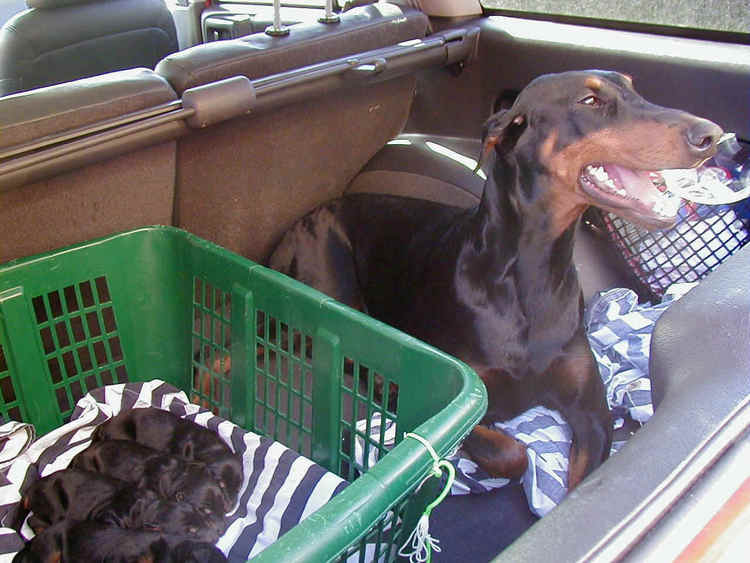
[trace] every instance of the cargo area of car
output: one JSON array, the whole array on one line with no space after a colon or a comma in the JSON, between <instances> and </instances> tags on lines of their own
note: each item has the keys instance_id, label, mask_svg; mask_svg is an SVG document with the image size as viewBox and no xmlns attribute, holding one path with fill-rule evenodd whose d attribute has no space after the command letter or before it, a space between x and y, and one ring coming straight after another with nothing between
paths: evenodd
<instances>
[{"instance_id":1,"label":"cargo area of car","mask_svg":"<svg viewBox=\"0 0 750 563\"><path fill-rule=\"evenodd\" d=\"M318 21L323 8L285 7L277 22L269 5L183 1L168 5L175 25L172 47L154 62L36 88L15 90L0 98L0 264L141 227L157 225L175 226L262 265L290 225L320 203L348 193L395 193L469 208L480 200L484 181L478 171L482 126L491 113L508 105L531 79L545 73L595 68L616 70L632 76L638 91L651 101L708 118L736 135L746 151L750 142L750 47L743 35L695 37L510 16L493 12L451 17L430 15L411 5L377 2L340 11L334 24ZM738 242L716 263L700 270L700 284L666 312L653 329L650 364L655 414L643 428L624 429L628 443L550 513L539 519L529 511L520 483L485 494L450 497L434 511L431 528L444 551L432 555L435 561L539 561L608 560L663 555L660 539L672 533L687 499L710 479L717 480L748 442L750 371L750 250L741 248L750 236L750 219L737 207ZM639 279L637 264L622 251L602 214L591 213L580 224L574 257L587 306L609 288L631 288L643 303L660 301L662 290ZM0 74L0 86L9 88L21 79ZM6 28L0 34L0 63L10 34ZM264 31L283 26L284 34Z\"/></svg>"}]
</instances>

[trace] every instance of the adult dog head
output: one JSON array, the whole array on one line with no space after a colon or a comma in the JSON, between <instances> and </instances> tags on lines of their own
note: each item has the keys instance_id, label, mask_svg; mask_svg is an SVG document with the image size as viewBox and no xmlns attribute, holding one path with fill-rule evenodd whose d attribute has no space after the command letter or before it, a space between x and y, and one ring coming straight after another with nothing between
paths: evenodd
<instances>
[{"instance_id":1,"label":"adult dog head","mask_svg":"<svg viewBox=\"0 0 750 563\"><path fill-rule=\"evenodd\" d=\"M485 125L485 153L493 146L500 161L516 160L522 163L520 170L536 170L538 182L546 183L545 190L521 192L519 204L543 197L546 209L552 211L552 229L561 232L591 204L650 229L667 228L675 223L678 200L672 204L653 182L659 170L696 167L715 154L718 141L724 132L718 125L680 110L662 107L647 101L635 91L631 77L616 72L596 71L576 71L542 76L531 82L520 94L511 108L493 115ZM528 182L520 181L517 185L528 186Z\"/></svg>"}]
</instances>

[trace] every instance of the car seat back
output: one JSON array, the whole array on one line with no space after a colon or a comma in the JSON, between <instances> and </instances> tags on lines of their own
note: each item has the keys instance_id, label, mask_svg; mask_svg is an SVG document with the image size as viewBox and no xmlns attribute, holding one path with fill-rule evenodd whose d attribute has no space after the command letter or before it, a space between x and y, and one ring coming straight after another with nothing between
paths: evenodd
<instances>
[{"instance_id":1,"label":"car seat back","mask_svg":"<svg viewBox=\"0 0 750 563\"><path fill-rule=\"evenodd\" d=\"M4 95L119 70L140 67L154 68L159 60L178 49L177 35L173 19L163 0L26 0L30 9L17 14L0 29L0 95Z\"/></svg>"}]
</instances>

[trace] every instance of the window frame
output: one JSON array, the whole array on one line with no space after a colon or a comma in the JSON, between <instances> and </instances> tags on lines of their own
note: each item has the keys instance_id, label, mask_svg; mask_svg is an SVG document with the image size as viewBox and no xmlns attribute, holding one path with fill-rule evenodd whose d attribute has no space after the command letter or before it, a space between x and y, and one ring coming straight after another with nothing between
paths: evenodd
<instances>
[{"instance_id":1,"label":"window frame","mask_svg":"<svg viewBox=\"0 0 750 563\"><path fill-rule=\"evenodd\" d=\"M684 38L750 45L750 32L747 33L688 27L621 20L539 12L487 7L482 0L480 0L484 16L495 15L576 25L626 31L646 33Z\"/></svg>"}]
</instances>

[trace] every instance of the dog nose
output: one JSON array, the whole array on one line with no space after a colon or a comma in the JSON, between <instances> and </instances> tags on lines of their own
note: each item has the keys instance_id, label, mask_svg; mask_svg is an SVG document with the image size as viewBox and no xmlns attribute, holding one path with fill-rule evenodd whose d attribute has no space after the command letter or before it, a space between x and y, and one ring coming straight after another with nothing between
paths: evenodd
<instances>
[{"instance_id":1,"label":"dog nose","mask_svg":"<svg viewBox=\"0 0 750 563\"><path fill-rule=\"evenodd\" d=\"M702 119L698 119L688 127L686 131L686 137L689 145L692 152L699 156L708 156L714 153L718 142L723 134L723 130L718 125L708 120Z\"/></svg>"}]
</instances>

